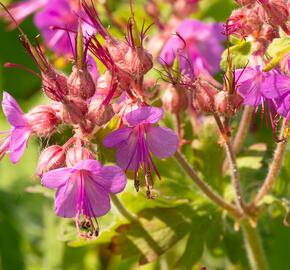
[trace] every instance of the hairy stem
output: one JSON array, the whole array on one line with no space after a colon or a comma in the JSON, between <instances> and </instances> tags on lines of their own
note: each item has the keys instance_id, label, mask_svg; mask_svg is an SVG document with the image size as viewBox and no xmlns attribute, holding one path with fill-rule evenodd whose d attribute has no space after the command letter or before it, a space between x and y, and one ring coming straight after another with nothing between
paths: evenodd
<instances>
[{"instance_id":1,"label":"hairy stem","mask_svg":"<svg viewBox=\"0 0 290 270\"><path fill-rule=\"evenodd\" d=\"M252 270L267 270L268 268L267 262L265 256L261 240L258 230L255 226L255 228L250 225L247 220L246 220L241 223L241 224L244 240L248 258L250 265Z\"/></svg>"},{"instance_id":2,"label":"hairy stem","mask_svg":"<svg viewBox=\"0 0 290 270\"><path fill-rule=\"evenodd\" d=\"M235 194L235 201L240 210L244 210L246 209L244 201L242 196L240 184L239 173L236 161L236 158L231 141L227 134L225 134L224 128L221 120L219 116L220 115L214 114L214 117L216 121L221 134L223 136L224 144L226 152L227 160L229 164L231 171L231 178L232 184Z\"/></svg>"},{"instance_id":3,"label":"hairy stem","mask_svg":"<svg viewBox=\"0 0 290 270\"><path fill-rule=\"evenodd\" d=\"M233 142L233 149L236 154L239 152L243 144L248 132L250 126L251 120L252 115L254 110L254 107L250 106L245 106L239 126L239 127Z\"/></svg>"},{"instance_id":4,"label":"hairy stem","mask_svg":"<svg viewBox=\"0 0 290 270\"><path fill-rule=\"evenodd\" d=\"M241 215L240 211L233 205L225 200L210 187L207 183L200 179L191 166L180 152L177 151L175 155L176 160L177 160L180 165L186 172L191 178L193 181L207 196L210 199L215 203L222 208L226 210L234 216L239 218Z\"/></svg>"},{"instance_id":5,"label":"hairy stem","mask_svg":"<svg viewBox=\"0 0 290 270\"><path fill-rule=\"evenodd\" d=\"M121 214L123 216L128 220L132 222L136 222L137 221L137 217L126 209L122 203L116 195L112 194L110 196L112 201L114 205Z\"/></svg>"},{"instance_id":6,"label":"hairy stem","mask_svg":"<svg viewBox=\"0 0 290 270\"><path fill-rule=\"evenodd\" d=\"M287 147L287 140L286 140L277 144L272 162L271 162L268 173L262 186L255 197L253 202L257 205L262 199L263 197L269 193L278 175L283 164L284 159ZM284 122L281 128L280 136L283 137L283 134L285 126L285 122Z\"/></svg>"}]
</instances>

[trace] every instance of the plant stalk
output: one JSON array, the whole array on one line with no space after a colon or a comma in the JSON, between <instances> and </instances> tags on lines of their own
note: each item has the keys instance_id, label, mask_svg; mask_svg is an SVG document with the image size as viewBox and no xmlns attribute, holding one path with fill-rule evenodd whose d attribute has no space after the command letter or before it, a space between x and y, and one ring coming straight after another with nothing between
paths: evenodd
<instances>
[{"instance_id":1,"label":"plant stalk","mask_svg":"<svg viewBox=\"0 0 290 270\"><path fill-rule=\"evenodd\" d=\"M246 250L249 262L252 270L267 270L269 269L267 263L264 252L260 236L257 227L253 227L249 224L247 220L244 220L241 224L245 245Z\"/></svg>"},{"instance_id":2,"label":"plant stalk","mask_svg":"<svg viewBox=\"0 0 290 270\"><path fill-rule=\"evenodd\" d=\"M215 203L222 208L226 210L234 216L234 217L239 218L241 217L241 214L239 210L233 205L225 200L210 187L207 183L200 179L191 166L184 157L178 150L175 154L176 159L180 165L186 172L191 178L196 185L203 191L205 195Z\"/></svg>"}]
</instances>

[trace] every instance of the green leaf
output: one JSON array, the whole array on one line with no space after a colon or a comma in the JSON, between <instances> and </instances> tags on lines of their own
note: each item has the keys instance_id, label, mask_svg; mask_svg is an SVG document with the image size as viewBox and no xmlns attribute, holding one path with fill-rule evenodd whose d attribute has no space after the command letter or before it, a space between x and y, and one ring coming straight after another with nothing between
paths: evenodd
<instances>
[{"instance_id":1,"label":"green leaf","mask_svg":"<svg viewBox=\"0 0 290 270\"><path fill-rule=\"evenodd\" d=\"M271 57L275 57L281 54L281 53L285 53L289 51L290 49L290 37L285 37L283 38L277 38L272 41L272 42L268 47L266 53L267 54Z\"/></svg>"},{"instance_id":2,"label":"green leaf","mask_svg":"<svg viewBox=\"0 0 290 270\"><path fill-rule=\"evenodd\" d=\"M230 52L230 56L232 61L232 66L235 68L243 68L247 66L249 59L250 56L252 52L252 47L250 42L243 40L242 40L237 44L235 45L230 47L230 48L225 50L222 55L222 59L220 65L222 70L226 72L228 65L228 51Z\"/></svg>"}]
</instances>

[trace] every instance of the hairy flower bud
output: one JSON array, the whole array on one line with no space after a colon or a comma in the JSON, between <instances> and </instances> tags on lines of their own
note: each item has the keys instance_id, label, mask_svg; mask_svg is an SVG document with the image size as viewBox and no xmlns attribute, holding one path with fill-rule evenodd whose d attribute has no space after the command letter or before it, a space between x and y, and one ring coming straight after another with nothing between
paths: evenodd
<instances>
[{"instance_id":1,"label":"hairy flower bud","mask_svg":"<svg viewBox=\"0 0 290 270\"><path fill-rule=\"evenodd\" d=\"M176 86L171 85L166 91L162 98L163 104L166 110L167 110L172 113L177 114L187 109L188 105L188 97L185 89L179 85L174 85Z\"/></svg>"},{"instance_id":2,"label":"hairy flower bud","mask_svg":"<svg viewBox=\"0 0 290 270\"><path fill-rule=\"evenodd\" d=\"M28 123L33 133L34 133L38 136L42 137L43 136L48 136L52 134L56 129L59 122L59 120L53 107L49 105L41 105L32 109L27 115L27 117Z\"/></svg>"},{"instance_id":3,"label":"hairy flower bud","mask_svg":"<svg viewBox=\"0 0 290 270\"><path fill-rule=\"evenodd\" d=\"M230 117L231 116L233 116L238 110L242 102L242 98L238 95L236 93L232 94L230 94L226 91L219 91L215 96L215 110L221 114L223 114Z\"/></svg>"},{"instance_id":4,"label":"hairy flower bud","mask_svg":"<svg viewBox=\"0 0 290 270\"><path fill-rule=\"evenodd\" d=\"M217 90L210 84L206 81L200 78L194 83L193 100L193 105L196 109L206 113L212 112L215 110L215 106L214 101L215 103L215 95L217 94Z\"/></svg>"},{"instance_id":5,"label":"hairy flower bud","mask_svg":"<svg viewBox=\"0 0 290 270\"><path fill-rule=\"evenodd\" d=\"M259 9L259 14L262 20L263 21L267 23L275 26L278 25L283 27L281 28L285 27L289 17L289 13L287 5L284 0L271 0L267 1L260 1L261 5L262 3L262 7L263 8Z\"/></svg>"},{"instance_id":6,"label":"hairy flower bud","mask_svg":"<svg viewBox=\"0 0 290 270\"><path fill-rule=\"evenodd\" d=\"M88 111L88 107L87 103L83 100L78 98L70 98L69 101L63 104L62 103L61 112L62 119L64 123L70 123L77 124L81 123L84 119L84 117Z\"/></svg>"},{"instance_id":7,"label":"hairy flower bud","mask_svg":"<svg viewBox=\"0 0 290 270\"><path fill-rule=\"evenodd\" d=\"M64 166L66 157L64 149L61 146L57 145L52 145L45 149L44 149L40 155L38 163L37 168L36 174L40 177L41 177L47 172Z\"/></svg>"},{"instance_id":8,"label":"hairy flower bud","mask_svg":"<svg viewBox=\"0 0 290 270\"><path fill-rule=\"evenodd\" d=\"M42 77L43 89L44 93L51 99L55 101L63 101L63 98L68 94L67 77L61 73L56 71L52 69L49 69L47 73L42 73Z\"/></svg>"},{"instance_id":9,"label":"hairy flower bud","mask_svg":"<svg viewBox=\"0 0 290 270\"><path fill-rule=\"evenodd\" d=\"M93 80L91 75L86 68L85 68L81 70L76 67L73 67L73 70L68 79L69 96L73 97L80 98L85 100L91 97L95 94L96 89L95 84Z\"/></svg>"},{"instance_id":10,"label":"hairy flower bud","mask_svg":"<svg viewBox=\"0 0 290 270\"><path fill-rule=\"evenodd\" d=\"M111 120L115 113L114 112L111 104L106 104L108 105L102 104L101 100L97 99L93 99L89 105L89 108L87 118L93 123L98 126L102 126L104 125Z\"/></svg>"},{"instance_id":11,"label":"hairy flower bud","mask_svg":"<svg viewBox=\"0 0 290 270\"><path fill-rule=\"evenodd\" d=\"M90 151L86 148L81 146L74 146L67 151L66 156L66 164L68 167L72 167L76 165L79 162L83 160L90 159L95 159L95 155Z\"/></svg>"},{"instance_id":12,"label":"hairy flower bud","mask_svg":"<svg viewBox=\"0 0 290 270\"><path fill-rule=\"evenodd\" d=\"M263 28L260 34L260 37L265 39L266 41L271 42L274 38L278 38L279 37L279 33L277 27L273 27L272 25L266 24L263 27Z\"/></svg>"}]
</instances>

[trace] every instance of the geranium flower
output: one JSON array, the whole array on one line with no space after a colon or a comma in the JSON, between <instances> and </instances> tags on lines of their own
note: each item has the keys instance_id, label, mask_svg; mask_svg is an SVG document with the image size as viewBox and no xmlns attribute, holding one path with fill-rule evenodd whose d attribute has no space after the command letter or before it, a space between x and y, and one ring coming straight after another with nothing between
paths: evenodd
<instances>
[{"instance_id":1,"label":"geranium flower","mask_svg":"<svg viewBox=\"0 0 290 270\"><path fill-rule=\"evenodd\" d=\"M179 26L176 31L177 35L170 38L165 44L160 54L161 62L170 65L172 65L175 58L179 56L180 68L183 73L192 77L197 76L201 73L208 73L213 74L219 71L219 65L223 48L221 44L224 39L222 32L222 25L218 23L204 23L200 21L189 19L185 19Z\"/></svg>"},{"instance_id":2,"label":"geranium flower","mask_svg":"<svg viewBox=\"0 0 290 270\"><path fill-rule=\"evenodd\" d=\"M139 169L143 166L147 189L147 195L150 196L149 180L152 184L152 170L154 170L160 179L160 176L152 158L152 154L161 159L172 156L176 152L178 145L178 136L170 129L157 126L153 126L163 117L163 110L155 107L141 107L125 115L124 118L128 125L115 131L114 131L106 137L103 143L107 147L114 147L118 148L116 156L117 164L125 170L133 170L135 173L135 181L137 181L138 173Z\"/></svg>"},{"instance_id":3,"label":"geranium flower","mask_svg":"<svg viewBox=\"0 0 290 270\"><path fill-rule=\"evenodd\" d=\"M121 168L114 166L104 166L99 162L93 159L86 159L78 162L75 166L67 168L61 168L50 171L45 174L42 179L42 184L48 188L53 189L57 189L55 200L55 211L58 216L69 218L75 217L78 230L84 229L84 226L89 229L90 237L98 233L98 229L91 219L94 218L105 215L110 209L110 200L109 193L113 193L113 194L121 192L126 186L126 177ZM84 218L84 222L80 222L82 218Z\"/></svg>"}]
</instances>

